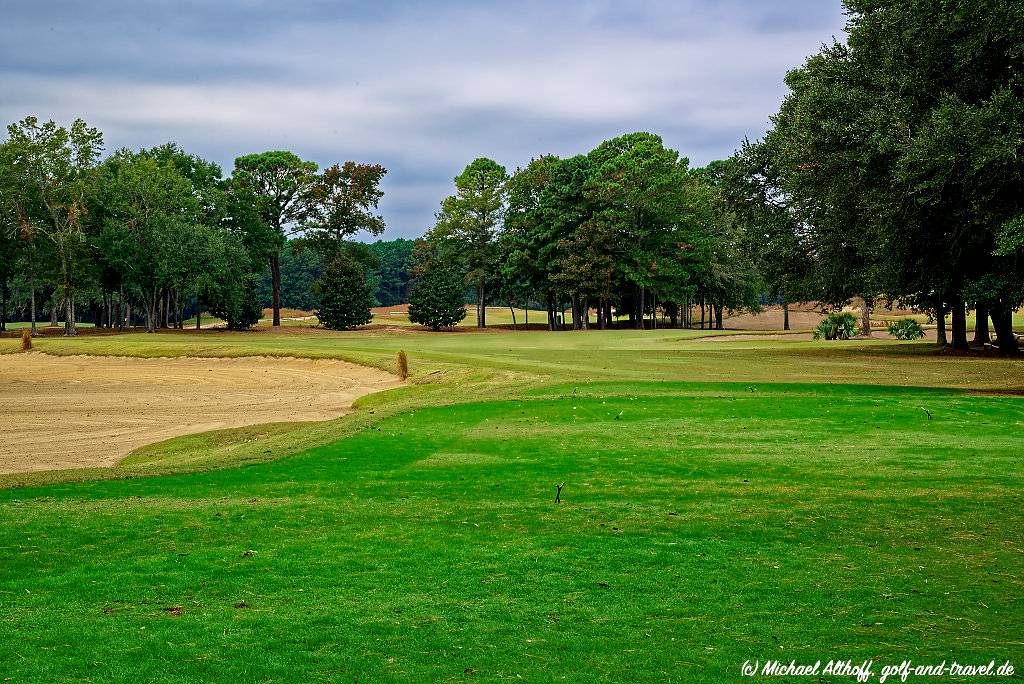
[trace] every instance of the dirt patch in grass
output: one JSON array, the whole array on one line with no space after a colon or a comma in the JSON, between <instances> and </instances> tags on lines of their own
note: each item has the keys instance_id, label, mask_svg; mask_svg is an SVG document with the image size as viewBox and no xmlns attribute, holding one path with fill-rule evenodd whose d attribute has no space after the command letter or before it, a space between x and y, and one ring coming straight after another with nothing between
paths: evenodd
<instances>
[{"instance_id":1,"label":"dirt patch in grass","mask_svg":"<svg viewBox=\"0 0 1024 684\"><path fill-rule=\"evenodd\" d=\"M114 465L135 448L181 435L271 422L327 420L348 413L354 400L366 394L400 385L398 378L382 371L335 360L254 357L225 359L190 358L152 359L113 357L56 357L38 353L0 355L0 466L0 474Z\"/></svg>"}]
</instances>

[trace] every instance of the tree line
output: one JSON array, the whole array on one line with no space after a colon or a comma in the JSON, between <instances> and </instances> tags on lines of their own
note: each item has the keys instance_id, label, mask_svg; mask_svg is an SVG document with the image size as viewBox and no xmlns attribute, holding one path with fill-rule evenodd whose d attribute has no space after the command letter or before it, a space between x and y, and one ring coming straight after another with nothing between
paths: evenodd
<instances>
[{"instance_id":1,"label":"tree line","mask_svg":"<svg viewBox=\"0 0 1024 684\"><path fill-rule=\"evenodd\" d=\"M641 131L610 139L588 153L566 158L543 154L510 175L502 165L484 157L471 162L455 180L455 193L443 201L435 225L417 245L410 313L412 320L437 328L458 316L465 286L474 293L477 326L485 327L487 303L497 300L514 307L536 300L546 306L548 328L558 328L557 311L570 309L573 329L610 327L619 315L627 316L631 327L657 327L657 312L664 311L673 325L691 326L695 306L707 314L707 325L721 327L724 309L758 308L764 287L757 245L752 243L726 201L727 161L692 170L687 159L665 146L659 136ZM452 278L464 287L451 287ZM444 322L430 319L439 314Z\"/></svg>"},{"instance_id":2,"label":"tree line","mask_svg":"<svg viewBox=\"0 0 1024 684\"><path fill-rule=\"evenodd\" d=\"M80 306L87 305L91 319L100 327L122 328L142 319L150 332L161 326L182 327L186 307L198 315L204 308L236 330L254 325L263 314L259 283L267 269L274 326L280 324L281 254L306 249L315 254L320 272L311 285L319 293L322 322L331 327L350 327L368 322L374 293L367 273L381 264L372 250L351 238L360 231L379 236L385 226L377 211L385 169L381 165L347 162L319 170L316 164L282 150L237 157L231 176L224 177L219 166L170 144L137 151L122 149L103 159L103 134L79 119L67 127L29 117L8 126L6 139L0 145L0 310L5 324L12 290L22 294L34 334L40 303L46 303L54 323L62 308L66 335L75 335ZM288 240L301 234L301 244Z\"/></svg>"}]
</instances>

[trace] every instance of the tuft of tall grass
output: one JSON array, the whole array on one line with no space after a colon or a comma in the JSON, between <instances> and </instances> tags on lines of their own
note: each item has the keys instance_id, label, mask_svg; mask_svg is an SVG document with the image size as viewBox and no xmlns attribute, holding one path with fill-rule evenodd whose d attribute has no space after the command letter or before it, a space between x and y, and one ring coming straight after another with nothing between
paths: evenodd
<instances>
[{"instance_id":1,"label":"tuft of tall grass","mask_svg":"<svg viewBox=\"0 0 1024 684\"><path fill-rule=\"evenodd\" d=\"M22 351L28 351L32 349L32 340L31 333L29 329L23 329L21 335L21 347Z\"/></svg>"},{"instance_id":2,"label":"tuft of tall grass","mask_svg":"<svg viewBox=\"0 0 1024 684\"><path fill-rule=\"evenodd\" d=\"M397 357L397 369L399 377L404 381L408 378L409 371L408 366L408 361L406 353L404 350L399 350Z\"/></svg>"}]
</instances>

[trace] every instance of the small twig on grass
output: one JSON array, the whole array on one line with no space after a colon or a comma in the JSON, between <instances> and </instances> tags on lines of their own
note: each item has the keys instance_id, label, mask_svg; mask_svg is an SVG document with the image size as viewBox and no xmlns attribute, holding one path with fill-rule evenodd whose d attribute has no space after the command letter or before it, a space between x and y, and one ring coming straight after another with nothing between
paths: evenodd
<instances>
[{"instance_id":1,"label":"small twig on grass","mask_svg":"<svg viewBox=\"0 0 1024 684\"><path fill-rule=\"evenodd\" d=\"M564 486L564 482L556 485L556 493L555 502L556 504L560 503L560 494Z\"/></svg>"},{"instance_id":2,"label":"small twig on grass","mask_svg":"<svg viewBox=\"0 0 1024 684\"><path fill-rule=\"evenodd\" d=\"M932 415L930 411L926 408L922 406L918 407L923 411L924 411L927 416L928 420L932 420Z\"/></svg>"},{"instance_id":3,"label":"small twig on grass","mask_svg":"<svg viewBox=\"0 0 1024 684\"><path fill-rule=\"evenodd\" d=\"M623 409L622 411L621 409L618 414L615 416L614 420L620 420L622 417L624 413Z\"/></svg>"}]
</instances>

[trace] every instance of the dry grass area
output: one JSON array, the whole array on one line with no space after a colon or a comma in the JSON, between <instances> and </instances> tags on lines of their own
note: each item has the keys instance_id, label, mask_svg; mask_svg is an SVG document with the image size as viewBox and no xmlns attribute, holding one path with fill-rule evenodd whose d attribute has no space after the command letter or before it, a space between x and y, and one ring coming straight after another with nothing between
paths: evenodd
<instances>
[{"instance_id":1,"label":"dry grass area","mask_svg":"<svg viewBox=\"0 0 1024 684\"><path fill-rule=\"evenodd\" d=\"M396 377L383 371L335 360L250 357L230 359L192 358L136 358L89 356L56 357L38 353L0 355L0 447L0 474L114 465L135 448L176 436L263 423L328 420L348 412L355 398L402 384Z\"/></svg>"},{"instance_id":2,"label":"dry grass area","mask_svg":"<svg viewBox=\"0 0 1024 684\"><path fill-rule=\"evenodd\" d=\"M282 320L310 320L316 318L316 312L298 309L286 308L283 307L280 312ZM263 309L262 318L266 320L272 320L273 312L272 308L267 307Z\"/></svg>"},{"instance_id":3,"label":"dry grass area","mask_svg":"<svg viewBox=\"0 0 1024 684\"><path fill-rule=\"evenodd\" d=\"M725 327L729 329L758 331L769 330L782 330L784 323L784 314L780 306L769 306L759 313L742 312L726 317L723 322ZM791 308L789 317L791 329L796 330L807 330L814 329L819 323L825 319L825 315L819 312L811 310L798 310Z\"/></svg>"}]
</instances>

